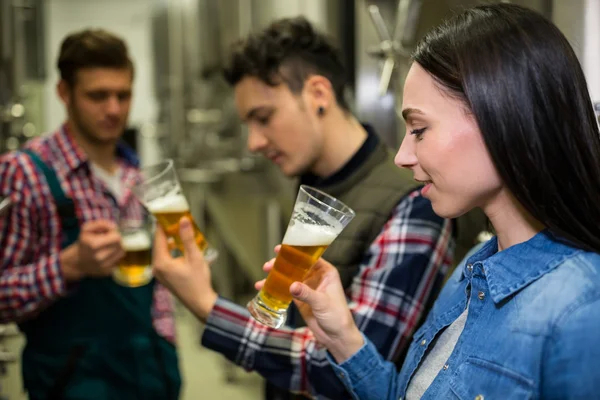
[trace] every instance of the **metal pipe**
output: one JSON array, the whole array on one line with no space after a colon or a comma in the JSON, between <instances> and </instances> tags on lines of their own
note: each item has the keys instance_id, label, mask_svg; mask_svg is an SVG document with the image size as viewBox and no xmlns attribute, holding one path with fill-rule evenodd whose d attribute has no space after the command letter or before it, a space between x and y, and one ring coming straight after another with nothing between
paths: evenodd
<instances>
[{"instance_id":1,"label":"metal pipe","mask_svg":"<svg viewBox=\"0 0 600 400\"><path fill-rule=\"evenodd\" d=\"M168 50L169 64L168 84L169 86L169 115L168 134L170 139L171 155L175 158L179 158L179 147L185 139L185 109L183 88L184 66L184 58L182 42L183 42L183 27L182 14L179 0L168 0L167 5L168 33L168 40L169 46Z\"/></svg>"}]
</instances>

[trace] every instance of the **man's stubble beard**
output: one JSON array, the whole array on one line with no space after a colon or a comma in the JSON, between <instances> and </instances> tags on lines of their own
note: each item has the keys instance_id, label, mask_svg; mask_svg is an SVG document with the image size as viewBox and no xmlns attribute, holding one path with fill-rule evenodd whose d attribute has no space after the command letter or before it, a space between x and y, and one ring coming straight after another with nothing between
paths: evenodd
<instances>
[{"instance_id":1,"label":"man's stubble beard","mask_svg":"<svg viewBox=\"0 0 600 400\"><path fill-rule=\"evenodd\" d=\"M119 139L102 139L95 135L92 128L87 125L81 117L77 105L75 101L70 108L70 112L72 117L72 121L75 127L84 140L94 145L103 146L116 143Z\"/></svg>"}]
</instances>

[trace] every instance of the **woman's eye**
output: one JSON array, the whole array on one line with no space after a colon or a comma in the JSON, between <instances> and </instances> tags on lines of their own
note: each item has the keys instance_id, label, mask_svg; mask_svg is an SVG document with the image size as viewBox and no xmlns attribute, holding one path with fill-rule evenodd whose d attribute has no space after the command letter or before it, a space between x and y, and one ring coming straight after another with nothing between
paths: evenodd
<instances>
[{"instance_id":1,"label":"woman's eye","mask_svg":"<svg viewBox=\"0 0 600 400\"><path fill-rule=\"evenodd\" d=\"M422 135L425 131L427 129L425 126L424 128L416 129L410 131L410 132L412 135L416 135L417 139L420 139Z\"/></svg>"}]
</instances>

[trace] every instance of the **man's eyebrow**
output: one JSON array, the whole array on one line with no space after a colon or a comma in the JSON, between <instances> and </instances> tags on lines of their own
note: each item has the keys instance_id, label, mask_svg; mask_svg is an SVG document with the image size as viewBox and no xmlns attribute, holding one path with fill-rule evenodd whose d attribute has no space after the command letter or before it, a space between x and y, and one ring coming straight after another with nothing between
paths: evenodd
<instances>
[{"instance_id":1,"label":"man's eyebrow","mask_svg":"<svg viewBox=\"0 0 600 400\"><path fill-rule=\"evenodd\" d=\"M256 117L256 114L260 111L265 110L269 110L269 108L265 106L259 106L251 109L247 112L244 118L244 121L247 121Z\"/></svg>"}]
</instances>

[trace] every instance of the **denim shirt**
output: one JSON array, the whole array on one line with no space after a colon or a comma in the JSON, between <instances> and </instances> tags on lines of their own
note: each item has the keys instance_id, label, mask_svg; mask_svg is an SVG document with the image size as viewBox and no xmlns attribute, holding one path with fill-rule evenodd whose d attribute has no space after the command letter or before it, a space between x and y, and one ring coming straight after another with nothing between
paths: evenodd
<instances>
[{"instance_id":1,"label":"denim shirt","mask_svg":"<svg viewBox=\"0 0 600 400\"><path fill-rule=\"evenodd\" d=\"M400 374L391 363L385 361L365 338L365 345L349 359L338 366L330 356L330 361L338 376L356 399L398 400L404 397L410 380L433 340L469 306L468 317L463 331L450 357L424 395L422 399L559 399L600 398L600 254L584 251L565 244L546 230L527 241L498 252L496 237L475 250L463 260L442 291L426 321L415 334Z\"/></svg>"}]
</instances>

